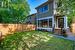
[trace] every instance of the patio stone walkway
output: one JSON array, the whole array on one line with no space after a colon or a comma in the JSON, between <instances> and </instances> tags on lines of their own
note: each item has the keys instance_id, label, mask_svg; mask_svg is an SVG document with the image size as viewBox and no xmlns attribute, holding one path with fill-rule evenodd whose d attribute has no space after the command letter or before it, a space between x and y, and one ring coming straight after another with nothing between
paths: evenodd
<instances>
[{"instance_id":1,"label":"patio stone walkway","mask_svg":"<svg viewBox=\"0 0 75 50\"><path fill-rule=\"evenodd\" d=\"M71 31L70 30L69 28L67 31L67 35L68 35L67 39L74 40L75 42L75 37Z\"/></svg>"},{"instance_id":2,"label":"patio stone walkway","mask_svg":"<svg viewBox=\"0 0 75 50\"><path fill-rule=\"evenodd\" d=\"M75 36L67 36L69 37L57 36L56 34L56 37L62 38L70 40L75 41Z\"/></svg>"},{"instance_id":3,"label":"patio stone walkway","mask_svg":"<svg viewBox=\"0 0 75 50\"><path fill-rule=\"evenodd\" d=\"M74 40L75 42L75 36L71 36L73 35L69 36L68 35L67 39L72 40Z\"/></svg>"},{"instance_id":4,"label":"patio stone walkway","mask_svg":"<svg viewBox=\"0 0 75 50\"><path fill-rule=\"evenodd\" d=\"M58 38L63 38L69 40L75 41L75 36L71 36L65 37L57 35L49 34L52 36L54 36Z\"/></svg>"}]
</instances>

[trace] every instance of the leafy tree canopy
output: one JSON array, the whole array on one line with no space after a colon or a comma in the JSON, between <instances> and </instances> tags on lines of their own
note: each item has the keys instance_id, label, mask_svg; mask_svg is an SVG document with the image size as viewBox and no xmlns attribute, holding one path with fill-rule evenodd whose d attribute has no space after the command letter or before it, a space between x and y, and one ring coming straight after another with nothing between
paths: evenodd
<instances>
[{"instance_id":1,"label":"leafy tree canopy","mask_svg":"<svg viewBox=\"0 0 75 50\"><path fill-rule=\"evenodd\" d=\"M4 0L2 1L3 3L3 7L0 7L1 10L0 11L1 16L0 14L1 18L2 16L2 22L7 23L23 23L25 19L25 18L29 13L30 9L28 4L26 0Z\"/></svg>"},{"instance_id":2,"label":"leafy tree canopy","mask_svg":"<svg viewBox=\"0 0 75 50\"><path fill-rule=\"evenodd\" d=\"M58 5L57 11L60 12L60 13L68 16L68 20L69 26L72 22L73 18L75 19L75 0L59 0L55 1L57 2L59 6Z\"/></svg>"}]
</instances>

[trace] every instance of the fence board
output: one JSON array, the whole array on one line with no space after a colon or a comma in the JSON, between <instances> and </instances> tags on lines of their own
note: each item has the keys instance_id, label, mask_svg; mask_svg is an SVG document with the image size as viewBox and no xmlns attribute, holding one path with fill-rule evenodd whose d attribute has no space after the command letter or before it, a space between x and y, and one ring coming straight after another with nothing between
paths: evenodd
<instances>
[{"instance_id":1,"label":"fence board","mask_svg":"<svg viewBox=\"0 0 75 50\"><path fill-rule=\"evenodd\" d=\"M75 24L74 22L71 26L72 32L74 36L75 34Z\"/></svg>"},{"instance_id":2,"label":"fence board","mask_svg":"<svg viewBox=\"0 0 75 50\"><path fill-rule=\"evenodd\" d=\"M15 32L27 31L34 30L35 30L35 25L29 24L0 24L0 31L2 34L3 35L11 34Z\"/></svg>"}]
</instances>

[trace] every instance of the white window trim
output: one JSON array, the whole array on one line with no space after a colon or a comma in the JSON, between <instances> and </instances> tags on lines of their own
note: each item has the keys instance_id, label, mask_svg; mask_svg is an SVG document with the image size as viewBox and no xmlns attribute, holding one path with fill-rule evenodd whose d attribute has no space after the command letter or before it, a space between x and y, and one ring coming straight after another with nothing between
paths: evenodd
<instances>
[{"instance_id":1,"label":"white window trim","mask_svg":"<svg viewBox=\"0 0 75 50\"><path fill-rule=\"evenodd\" d=\"M49 28L37 27L39 29L51 29L53 28Z\"/></svg>"},{"instance_id":2,"label":"white window trim","mask_svg":"<svg viewBox=\"0 0 75 50\"><path fill-rule=\"evenodd\" d=\"M58 27L58 18L64 18L64 27L65 29L70 28L68 27L68 23L67 23L67 16L63 16L63 17L58 17L56 20L57 20L57 27L55 28L62 29ZM66 21L65 21L66 20ZM65 23L66 22L66 23Z\"/></svg>"},{"instance_id":3,"label":"white window trim","mask_svg":"<svg viewBox=\"0 0 75 50\"><path fill-rule=\"evenodd\" d=\"M39 20L43 20L48 19L48 21L51 17L52 19L52 26L51 30L53 28L54 24L54 17L52 16L50 17L48 17L37 19L37 29L38 27L38 22ZM42 28L44 27L39 27Z\"/></svg>"},{"instance_id":4,"label":"white window trim","mask_svg":"<svg viewBox=\"0 0 75 50\"><path fill-rule=\"evenodd\" d=\"M48 19L43 19L43 20L47 20L47 23L50 18ZM48 27L40 27L43 28L50 28ZM40 21L41 21L41 20L37 20ZM49 26L48 24L47 26ZM38 26L39 26L39 25L38 24Z\"/></svg>"},{"instance_id":5,"label":"white window trim","mask_svg":"<svg viewBox=\"0 0 75 50\"><path fill-rule=\"evenodd\" d=\"M57 6L56 0L54 0L53 5L53 12L54 10L53 14L56 14L56 10Z\"/></svg>"},{"instance_id":6,"label":"white window trim","mask_svg":"<svg viewBox=\"0 0 75 50\"><path fill-rule=\"evenodd\" d=\"M66 22L65 25L66 30L68 27L69 29L68 25L68 21L67 16L64 16L64 20L65 18L64 22Z\"/></svg>"},{"instance_id":7,"label":"white window trim","mask_svg":"<svg viewBox=\"0 0 75 50\"><path fill-rule=\"evenodd\" d=\"M47 17L36 19L38 20L42 20L46 19L53 18L53 16L49 17L51 16Z\"/></svg>"},{"instance_id":8,"label":"white window trim","mask_svg":"<svg viewBox=\"0 0 75 50\"><path fill-rule=\"evenodd\" d=\"M40 27L36 28L41 30L42 29L49 31L52 31L52 28L45 28Z\"/></svg>"}]
</instances>

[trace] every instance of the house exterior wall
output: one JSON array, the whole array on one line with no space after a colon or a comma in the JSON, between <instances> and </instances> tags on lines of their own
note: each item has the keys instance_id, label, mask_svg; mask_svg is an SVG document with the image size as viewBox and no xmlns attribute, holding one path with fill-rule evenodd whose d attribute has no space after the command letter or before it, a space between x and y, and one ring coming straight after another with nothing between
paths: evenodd
<instances>
[{"instance_id":1,"label":"house exterior wall","mask_svg":"<svg viewBox=\"0 0 75 50\"><path fill-rule=\"evenodd\" d=\"M58 17L63 18L64 20L63 20L63 27L64 29L68 29L68 25L67 25L67 16L64 15L61 15L57 13L56 8L57 8L57 3L56 0L49 0L43 4L37 7L36 10L37 10L36 18L37 18L37 29L40 29L40 30L55 31L57 34L60 34L61 33L61 28L58 27ZM42 26L40 27L39 24L41 24L41 23L39 23L39 21L46 20L47 19L47 22L48 22L47 27L42 27ZM39 12L39 10L41 7L44 7L45 5L48 5L48 11L42 13ZM49 19L52 18L52 27L51 28L49 24L51 24L51 22L49 22ZM59 26L60 26L61 22L60 23ZM43 22L42 23L43 23ZM39 23L39 24L38 23Z\"/></svg>"},{"instance_id":2,"label":"house exterior wall","mask_svg":"<svg viewBox=\"0 0 75 50\"><path fill-rule=\"evenodd\" d=\"M47 16L52 16L53 14L53 1L49 2L48 2L41 6L36 9L37 11L36 17L39 19L40 18L49 17ZM48 11L47 11L43 13L39 13L39 8L43 7L43 6L47 5L48 5Z\"/></svg>"},{"instance_id":3,"label":"house exterior wall","mask_svg":"<svg viewBox=\"0 0 75 50\"><path fill-rule=\"evenodd\" d=\"M30 22L33 24L35 24L36 20L36 16L34 15L35 16L31 16Z\"/></svg>"},{"instance_id":4,"label":"house exterior wall","mask_svg":"<svg viewBox=\"0 0 75 50\"><path fill-rule=\"evenodd\" d=\"M30 24L35 24L36 22L36 14L31 14L33 15L29 15L25 20L25 23Z\"/></svg>"}]
</instances>

